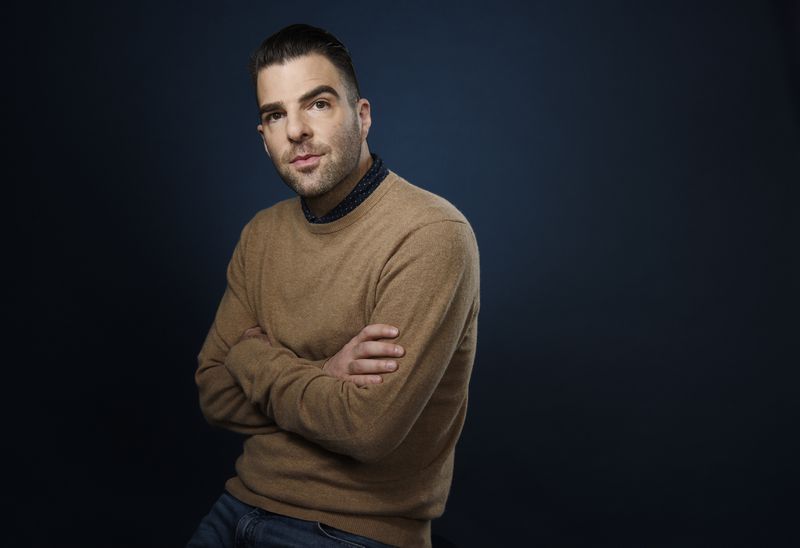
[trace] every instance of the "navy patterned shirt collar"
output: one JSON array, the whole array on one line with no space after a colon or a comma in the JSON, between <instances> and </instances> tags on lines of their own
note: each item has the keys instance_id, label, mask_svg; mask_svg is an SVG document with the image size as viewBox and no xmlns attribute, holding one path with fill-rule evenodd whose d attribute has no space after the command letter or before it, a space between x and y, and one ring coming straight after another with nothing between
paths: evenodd
<instances>
[{"instance_id":1,"label":"navy patterned shirt collar","mask_svg":"<svg viewBox=\"0 0 800 548\"><path fill-rule=\"evenodd\" d=\"M361 203L375 190L388 174L388 170L385 166L381 158L375 153L371 153L373 163L367 172L346 197L328 213L320 217L316 217L309 208L304 198L300 199L303 212L308 222L316 224L332 222L344 216L355 208Z\"/></svg>"}]
</instances>

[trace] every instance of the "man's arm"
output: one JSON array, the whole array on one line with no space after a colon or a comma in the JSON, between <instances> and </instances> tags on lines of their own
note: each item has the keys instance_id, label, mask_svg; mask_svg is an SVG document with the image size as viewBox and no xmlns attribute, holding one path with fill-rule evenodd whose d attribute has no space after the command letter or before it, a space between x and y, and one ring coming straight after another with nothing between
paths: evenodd
<instances>
[{"instance_id":1,"label":"man's arm","mask_svg":"<svg viewBox=\"0 0 800 548\"><path fill-rule=\"evenodd\" d=\"M406 351L397 371L385 377L382 383L361 387L327 375L315 363L299 358L288 349L270 346L257 339L246 339L233 347L224 362L250 401L275 421L281 429L291 431L329 450L349 455L364 462L376 461L393 451L405 438L435 390L479 308L479 271L477 246L470 225L455 221L440 221L423 226L408 236L386 265L378 283L376 305L369 323L390 323L400 328L398 342Z\"/></svg>"},{"instance_id":2,"label":"man's arm","mask_svg":"<svg viewBox=\"0 0 800 548\"><path fill-rule=\"evenodd\" d=\"M223 364L230 349L240 338L245 330L258 324L257 319L247 299L245 284L245 252L250 224L249 222L242 230L227 269L227 285L216 313L214 320L198 356L198 367L195 373L195 381L198 387L200 407L205 419L212 425L248 435L270 432L276 430L275 423L250 402Z\"/></svg>"}]
</instances>

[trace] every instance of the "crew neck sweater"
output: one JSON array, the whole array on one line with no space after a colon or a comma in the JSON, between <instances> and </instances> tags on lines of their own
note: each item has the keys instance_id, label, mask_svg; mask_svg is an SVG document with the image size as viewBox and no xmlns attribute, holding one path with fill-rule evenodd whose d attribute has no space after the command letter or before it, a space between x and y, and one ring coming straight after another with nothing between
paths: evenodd
<instances>
[{"instance_id":1,"label":"crew neck sweater","mask_svg":"<svg viewBox=\"0 0 800 548\"><path fill-rule=\"evenodd\" d=\"M195 377L202 413L210 424L247 435L232 477L225 484L225 489L244 503L296 518L315 521L396 546L430 546L430 521L443 513L452 480L455 447L466 417L469 381L475 357L479 306L479 254L475 235L465 216L447 200L416 186L390 170L381 184L351 212L331 222L316 224L307 221L297 196L259 211L243 228L227 268L227 285L200 353ZM321 367L368 324L386 323L398 327L400 336L390 340L405 348L396 371L382 375L383 383L363 387L325 374ZM255 338L239 340L244 330L257 325L267 333L271 343Z\"/></svg>"}]
</instances>

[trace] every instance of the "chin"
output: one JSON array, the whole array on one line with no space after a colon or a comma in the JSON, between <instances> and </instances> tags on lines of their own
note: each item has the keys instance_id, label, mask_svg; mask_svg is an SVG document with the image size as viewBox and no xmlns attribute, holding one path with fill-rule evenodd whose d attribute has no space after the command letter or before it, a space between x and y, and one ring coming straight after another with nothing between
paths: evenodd
<instances>
[{"instance_id":1,"label":"chin","mask_svg":"<svg viewBox=\"0 0 800 548\"><path fill-rule=\"evenodd\" d=\"M310 184L305 184L304 182L295 180L290 186L295 192L295 193L304 198L314 198L324 194L328 191L319 187L315 181Z\"/></svg>"}]
</instances>

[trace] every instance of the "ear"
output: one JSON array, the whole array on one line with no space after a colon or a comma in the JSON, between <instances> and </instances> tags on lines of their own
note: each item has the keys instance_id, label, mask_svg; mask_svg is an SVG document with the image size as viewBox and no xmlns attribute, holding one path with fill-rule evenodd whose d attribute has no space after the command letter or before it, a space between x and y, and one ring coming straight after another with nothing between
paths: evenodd
<instances>
[{"instance_id":1,"label":"ear","mask_svg":"<svg viewBox=\"0 0 800 548\"><path fill-rule=\"evenodd\" d=\"M356 104L356 112L359 117L362 141L366 139L371 125L371 106L368 100L364 98L360 98Z\"/></svg>"},{"instance_id":2,"label":"ear","mask_svg":"<svg viewBox=\"0 0 800 548\"><path fill-rule=\"evenodd\" d=\"M260 135L261 136L265 151L270 159L271 157L270 153L267 147L266 140L264 133L264 129L262 124L258 124L257 127L257 131Z\"/></svg>"}]
</instances>

